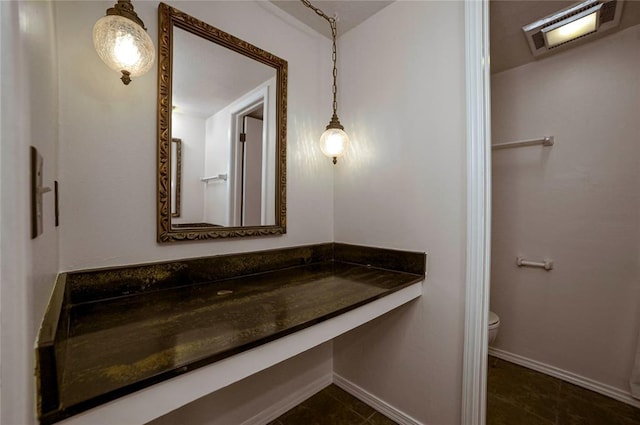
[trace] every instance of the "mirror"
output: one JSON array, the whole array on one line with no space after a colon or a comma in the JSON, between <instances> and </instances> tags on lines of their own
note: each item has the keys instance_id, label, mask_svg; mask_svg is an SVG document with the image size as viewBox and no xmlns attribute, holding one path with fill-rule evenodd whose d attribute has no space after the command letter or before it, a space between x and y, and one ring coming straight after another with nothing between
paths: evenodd
<instances>
[{"instance_id":1,"label":"mirror","mask_svg":"<svg viewBox=\"0 0 640 425\"><path fill-rule=\"evenodd\" d=\"M286 232L286 103L287 62L271 54L165 4L159 4L158 180L158 242L282 234Z\"/></svg>"}]
</instances>

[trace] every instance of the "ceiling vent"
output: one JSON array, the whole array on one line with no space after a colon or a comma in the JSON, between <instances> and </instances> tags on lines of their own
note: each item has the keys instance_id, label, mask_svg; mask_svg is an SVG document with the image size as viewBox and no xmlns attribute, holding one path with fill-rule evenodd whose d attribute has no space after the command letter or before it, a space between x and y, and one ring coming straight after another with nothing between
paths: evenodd
<instances>
[{"instance_id":1,"label":"ceiling vent","mask_svg":"<svg viewBox=\"0 0 640 425\"><path fill-rule=\"evenodd\" d=\"M558 47L589 36L606 31L617 26L620 21L623 0L586 0L541 19L522 28L526 36L530 48L534 56L543 55Z\"/></svg>"}]
</instances>

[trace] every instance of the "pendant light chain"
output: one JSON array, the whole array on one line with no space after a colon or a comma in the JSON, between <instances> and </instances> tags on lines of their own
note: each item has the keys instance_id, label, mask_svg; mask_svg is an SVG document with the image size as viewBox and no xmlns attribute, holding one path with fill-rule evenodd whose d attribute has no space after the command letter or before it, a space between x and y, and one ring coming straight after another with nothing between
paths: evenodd
<instances>
[{"instance_id":1,"label":"pendant light chain","mask_svg":"<svg viewBox=\"0 0 640 425\"><path fill-rule=\"evenodd\" d=\"M332 37L332 41L333 81L332 89L333 99L333 116L337 120L337 49L336 39L337 37L337 31L336 18L327 16L322 10L314 6L307 0L300 0L304 5L316 12L320 16L329 22L331 27Z\"/></svg>"},{"instance_id":2,"label":"pendant light chain","mask_svg":"<svg viewBox=\"0 0 640 425\"><path fill-rule=\"evenodd\" d=\"M312 5L309 0L300 0L305 6L311 9L318 15L328 21L331 27L332 41L332 56L333 68L332 72L333 80L332 88L333 102L333 114L329 122L320 138L320 148L324 155L333 158L333 164L337 164L337 158L343 155L349 144L349 138L339 120L337 113L338 104L337 101L337 94L338 90L337 83L337 21L336 16L332 17L327 16L322 10Z\"/></svg>"},{"instance_id":3,"label":"pendant light chain","mask_svg":"<svg viewBox=\"0 0 640 425\"><path fill-rule=\"evenodd\" d=\"M333 42L332 47L333 75L333 84L332 88L333 94L333 115L337 117L337 64L337 54L336 39L337 33L336 22L335 18L330 18L329 22L331 26Z\"/></svg>"}]
</instances>

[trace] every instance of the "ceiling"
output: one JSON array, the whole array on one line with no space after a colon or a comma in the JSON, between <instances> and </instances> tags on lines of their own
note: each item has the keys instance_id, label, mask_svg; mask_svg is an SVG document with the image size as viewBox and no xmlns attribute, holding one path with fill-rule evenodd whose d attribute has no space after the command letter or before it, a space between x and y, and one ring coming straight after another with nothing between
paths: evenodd
<instances>
[{"instance_id":1,"label":"ceiling","mask_svg":"<svg viewBox=\"0 0 640 425\"><path fill-rule=\"evenodd\" d=\"M178 28L174 28L172 103L175 112L203 118L208 118L243 95L275 76L275 70L226 48L210 42L201 37L194 36ZM344 34L392 2L375 0L323 1L313 0L314 6L319 7L329 16L337 14L339 35ZM312 10L306 7L298 0L271 1L276 6L325 36L331 39L331 29L329 24ZM198 58L196 67L191 58Z\"/></svg>"},{"instance_id":2,"label":"ceiling","mask_svg":"<svg viewBox=\"0 0 640 425\"><path fill-rule=\"evenodd\" d=\"M552 53L537 59L532 55L521 27L578 2L576 1L532 0L490 0L490 38L491 72L495 73L519 66L537 60L541 60L549 56L608 35L640 23L640 1L634 0L624 0L621 21L619 26L606 32L554 49Z\"/></svg>"},{"instance_id":3,"label":"ceiling","mask_svg":"<svg viewBox=\"0 0 640 425\"><path fill-rule=\"evenodd\" d=\"M578 2L577 0L490 0L491 70L495 73L519 66L537 60L531 53L522 30L523 26ZM334 1L322 0L311 0L313 5L320 8L329 16L338 15L338 36L343 35L394 1L353 0ZM330 27L327 22L305 6L298 0L270 0L273 4L320 33L330 38L331 34ZM539 60L562 51L635 25L640 24L640 0L625 0L620 25L614 29L556 49L548 55L540 57Z\"/></svg>"},{"instance_id":4,"label":"ceiling","mask_svg":"<svg viewBox=\"0 0 640 425\"><path fill-rule=\"evenodd\" d=\"M328 16L337 16L337 25L338 37L355 27L394 1L368 0L345 0L341 1L319 0L310 0L314 6L319 8ZM271 0L271 3L283 10L308 26L331 39L331 28L327 21L305 6L301 1L295 0Z\"/></svg>"}]
</instances>

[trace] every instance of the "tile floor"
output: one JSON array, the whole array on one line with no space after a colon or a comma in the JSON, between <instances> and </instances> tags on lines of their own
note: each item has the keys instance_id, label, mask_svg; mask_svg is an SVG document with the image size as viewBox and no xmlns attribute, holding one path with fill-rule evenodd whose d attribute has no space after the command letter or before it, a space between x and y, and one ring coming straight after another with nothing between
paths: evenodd
<instances>
[{"instance_id":1,"label":"tile floor","mask_svg":"<svg viewBox=\"0 0 640 425\"><path fill-rule=\"evenodd\" d=\"M489 357L488 388L487 425L640 425L640 409L625 404L596 393L529 369L505 361ZM268 425L398 425L391 420L335 385L331 385L273 421Z\"/></svg>"},{"instance_id":2,"label":"tile floor","mask_svg":"<svg viewBox=\"0 0 640 425\"><path fill-rule=\"evenodd\" d=\"M397 425L395 421L390 420L369 406L338 387L332 384L294 408L290 410L268 425Z\"/></svg>"},{"instance_id":3,"label":"tile floor","mask_svg":"<svg viewBox=\"0 0 640 425\"><path fill-rule=\"evenodd\" d=\"M631 406L538 372L501 360L489 357L488 384L487 425L640 425L640 410Z\"/></svg>"}]
</instances>

